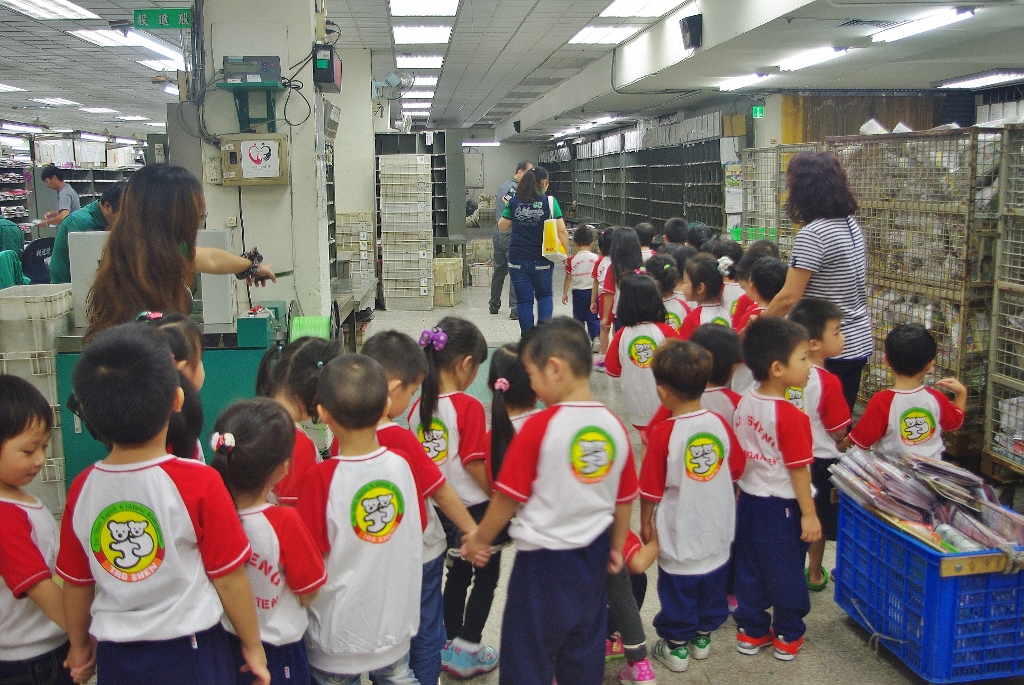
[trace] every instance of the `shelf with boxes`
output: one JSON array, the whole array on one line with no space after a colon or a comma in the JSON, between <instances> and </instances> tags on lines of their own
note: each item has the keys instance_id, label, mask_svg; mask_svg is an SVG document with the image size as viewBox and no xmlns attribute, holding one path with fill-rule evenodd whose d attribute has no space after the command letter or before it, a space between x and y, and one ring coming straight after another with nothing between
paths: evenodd
<instances>
[{"instance_id":1,"label":"shelf with boxes","mask_svg":"<svg viewBox=\"0 0 1024 685\"><path fill-rule=\"evenodd\" d=\"M0 159L0 217L16 222L25 222L29 216L29 206L31 198L31 191L29 187L31 179L31 163L5 159Z\"/></svg>"}]
</instances>

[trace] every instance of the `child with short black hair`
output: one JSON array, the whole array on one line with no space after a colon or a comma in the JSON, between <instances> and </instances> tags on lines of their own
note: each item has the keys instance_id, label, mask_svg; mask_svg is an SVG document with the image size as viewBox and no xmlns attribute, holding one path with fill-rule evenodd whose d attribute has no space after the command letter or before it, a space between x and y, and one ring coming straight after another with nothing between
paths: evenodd
<instances>
[{"instance_id":1,"label":"child with short black hair","mask_svg":"<svg viewBox=\"0 0 1024 685\"><path fill-rule=\"evenodd\" d=\"M722 304L723 278L718 261L706 254L699 254L686 262L682 272L682 289L684 298L688 301L696 302L697 306L688 314L679 331L679 337L687 341L695 329L701 325L710 323L719 325L730 326L730 314Z\"/></svg>"},{"instance_id":2,"label":"child with short black hair","mask_svg":"<svg viewBox=\"0 0 1024 685\"><path fill-rule=\"evenodd\" d=\"M64 580L64 607L71 646L67 662L73 674L95 662L102 685L135 685L142 669L152 683L233 682L235 678L228 635L220 621L225 614L239 636L243 658L258 684L270 682L251 586L244 567L252 552L231 498L218 472L202 463L166 454L166 432L171 413L180 409L183 397L170 349L162 335L147 324L135 323L116 326L98 333L85 345L72 375L72 385L86 420L113 446L109 456L77 476L70 490L63 518L57 572Z\"/></svg>"},{"instance_id":3,"label":"child with short black hair","mask_svg":"<svg viewBox=\"0 0 1024 685\"><path fill-rule=\"evenodd\" d=\"M640 433L643 444L647 442L647 427L660 405L651 367L656 350L665 340L675 338L677 333L666 321L666 312L658 286L653 278L645 274L635 274L626 277L621 283L618 319L622 326L612 339L606 359L606 372L610 377L619 378L624 407L628 420Z\"/></svg>"},{"instance_id":4,"label":"child with short black hair","mask_svg":"<svg viewBox=\"0 0 1024 685\"><path fill-rule=\"evenodd\" d=\"M660 639L653 648L654 656L670 670L679 673L688 669L690 657L703 660L709 656L711 635L728 617L727 591L728 563L735 527L735 509L732 483L743 473L744 457L728 424L721 417L702 408L701 402L714 365L708 351L693 342L667 341L655 355L653 367L659 397L673 416L653 429L640 474L641 502L641 538L650 541L655 526L658 530L659 550L658 592L662 607L653 622Z\"/></svg>"},{"instance_id":5,"label":"child with short black hair","mask_svg":"<svg viewBox=\"0 0 1024 685\"><path fill-rule=\"evenodd\" d=\"M0 520L4 521L0 529L0 639L0 682L23 683L34 685L69 685L74 681L64 665L69 649L63 602L63 591L52 579L57 555L59 532L52 513L40 500L24 490L35 478L45 464L53 421L53 410L44 396L28 381L12 375L0 375ZM83 683L90 673L79 669L75 674Z\"/></svg>"},{"instance_id":6,"label":"child with short black hair","mask_svg":"<svg viewBox=\"0 0 1024 685\"><path fill-rule=\"evenodd\" d=\"M649 222L641 222L634 226L641 248L641 257L645 263L654 253L652 245L656 235L656 230L653 224Z\"/></svg>"},{"instance_id":7,"label":"child with short black hair","mask_svg":"<svg viewBox=\"0 0 1024 685\"><path fill-rule=\"evenodd\" d=\"M828 467L841 455L836 443L844 439L851 423L851 416L839 378L824 368L825 361L842 353L844 342L841 324L844 317L842 309L831 301L813 298L802 298L791 309L788 318L807 329L809 337L809 358L813 366L805 388L788 388L787 399L809 416L812 430L814 461L811 467L812 484L816 491L814 504L822 527L823 537L810 545L807 575L808 588L812 591L823 591L827 585L829 576L822 563L826 540L834 540L837 532L837 507L832 502L832 484Z\"/></svg>"},{"instance_id":8,"label":"child with short black hair","mask_svg":"<svg viewBox=\"0 0 1024 685\"><path fill-rule=\"evenodd\" d=\"M300 493L300 485L308 472L323 460L315 444L299 424L304 421L318 421L317 408L317 385L324 366L342 352L339 340L328 340L304 335L285 346L275 346L266 353L261 360L256 379L256 395L273 399L286 410L293 420L295 437L289 472L273 487L272 494L277 504L296 506Z\"/></svg>"},{"instance_id":9,"label":"child with short black hair","mask_svg":"<svg viewBox=\"0 0 1024 685\"><path fill-rule=\"evenodd\" d=\"M325 365L317 386L319 416L338 439L339 455L315 466L305 478L297 509L325 558L329 580L309 607L310 623L306 638L312 676L320 685L356 685L367 671L380 685L404 685L417 681L409 665L410 640L419 627L423 553L421 495L418 484L428 479L415 473L415 463L377 444L377 428L390 403L387 380L378 362L364 355L340 355ZM352 623L352 617L358 617L359 631L338 628Z\"/></svg>"},{"instance_id":10,"label":"child with short black hair","mask_svg":"<svg viewBox=\"0 0 1024 685\"><path fill-rule=\"evenodd\" d=\"M327 580L323 557L295 509L272 504L269 499L273 486L282 480L288 472L295 436L293 419L281 405L267 397L237 401L224 410L216 420L211 438L212 465L220 474L233 498L252 550L246 569L254 593L261 634L272 682L310 682L308 656L303 638L309 623L306 608ZM236 668L244 666L237 638L232 637ZM249 684L251 677L243 674L237 682ZM231 622L224 620L225 628L234 633Z\"/></svg>"},{"instance_id":11,"label":"child with short black hair","mask_svg":"<svg viewBox=\"0 0 1024 685\"><path fill-rule=\"evenodd\" d=\"M699 222L690 222L688 226L685 243L698 250L701 250L703 245L716 236L713 229L706 224L698 221Z\"/></svg>"},{"instance_id":12,"label":"child with short black hair","mask_svg":"<svg viewBox=\"0 0 1024 685\"><path fill-rule=\"evenodd\" d=\"M748 291L751 272L755 263L761 258L766 257L781 258L777 245L773 242L768 240L759 240L747 246L743 256L734 267L736 280L744 292L738 299L732 321L734 329L740 318L744 316L751 307L756 305L750 297Z\"/></svg>"},{"instance_id":13,"label":"child with short black hair","mask_svg":"<svg viewBox=\"0 0 1024 685\"><path fill-rule=\"evenodd\" d=\"M677 332L689 311L684 301L677 297L675 289L680 286L681 276L675 259L666 253L659 253L650 258L645 266L647 274L653 278L658 286L666 312L666 322Z\"/></svg>"},{"instance_id":14,"label":"child with short black hair","mask_svg":"<svg viewBox=\"0 0 1024 685\"><path fill-rule=\"evenodd\" d=\"M809 544L821 538L821 526L815 510L809 466L814 462L810 419L785 399L788 387L805 387L811 369L807 332L800 325L777 317L761 317L749 325L743 344L745 360L759 386L743 396L736 410L733 424L738 442L746 455L746 469L738 482L740 493L737 504L735 558L737 607L733 615L738 628L737 650L751 656L770 644L777 660L793 660L803 645L806 627L803 620L811 607L803 565Z\"/></svg>"},{"instance_id":15,"label":"child with short black hair","mask_svg":"<svg viewBox=\"0 0 1024 685\"><path fill-rule=\"evenodd\" d=\"M892 372L895 380L893 388L877 392L870 400L863 414L849 435L848 440L862 449L869 449L893 456L912 454L941 460L944 448L942 432L956 430L963 425L967 399L967 389L957 378L945 378L937 381L934 388L923 386L924 378L934 369L937 347L933 335L920 324L903 324L894 327L885 339L885 362ZM951 392L954 396L952 403L940 390Z\"/></svg>"},{"instance_id":16,"label":"child with short black hair","mask_svg":"<svg viewBox=\"0 0 1024 685\"><path fill-rule=\"evenodd\" d=\"M573 242L576 247L576 252L566 260L566 275L564 280L562 304L568 304L570 289L572 293L573 317L583 323L587 328L593 342L600 334L600 322L596 312L591 310L591 303L594 286L594 271L599 258L593 251L595 240L594 230L587 226L580 226L574 231Z\"/></svg>"},{"instance_id":17,"label":"child with short black hair","mask_svg":"<svg viewBox=\"0 0 1024 685\"><path fill-rule=\"evenodd\" d=\"M473 530L476 524L459 497L412 431L393 421L407 411L413 395L423 382L429 368L423 349L409 335L396 331L381 331L367 339L360 352L377 361L384 371L388 384L389 408L377 425L377 439L380 445L410 460L414 476L418 479L417 485L422 497L420 507L424 527L423 540L423 572L419 629L411 641L409 664L420 683L437 682L442 668L441 655L447 641L442 594L442 582L448 545L446 532L438 513L437 508L461 531ZM338 455L336 440L331 455Z\"/></svg>"},{"instance_id":18,"label":"child with short black hair","mask_svg":"<svg viewBox=\"0 0 1024 685\"><path fill-rule=\"evenodd\" d=\"M686 220L680 217L672 217L665 222L663 229L664 244L677 244L682 245L686 243L689 226Z\"/></svg>"},{"instance_id":19,"label":"child with short black hair","mask_svg":"<svg viewBox=\"0 0 1024 685\"><path fill-rule=\"evenodd\" d=\"M711 240L701 247L701 251L710 254L718 259L720 268L723 274L723 292L722 296L723 306L729 311L731 316L735 313L739 298L744 294L744 290L737 280L736 273L736 265L742 258L744 253L741 245L734 240L720 237Z\"/></svg>"},{"instance_id":20,"label":"child with short black hair","mask_svg":"<svg viewBox=\"0 0 1024 685\"><path fill-rule=\"evenodd\" d=\"M717 414L726 420L728 425L732 426L733 416L741 396L730 389L730 384L734 373L741 364L741 343L738 335L732 329L715 324L704 324L695 330L690 341L706 349L711 353L713 364L708 384L701 399L702 408Z\"/></svg>"},{"instance_id":21,"label":"child with short black hair","mask_svg":"<svg viewBox=\"0 0 1024 685\"><path fill-rule=\"evenodd\" d=\"M586 332L574 319L559 317L542 322L523 337L520 354L536 394L548 408L530 417L511 443L496 483L494 497L477 532L464 538L462 553L475 561L513 517L510 533L518 548L510 580L502 630L502 662L498 680L502 685L549 684L554 676L560 685L592 685L604 679L604 635L594 627L602 624L607 605L606 574L619 571L633 501L637 494L636 473L628 435L621 421L594 399L590 389L591 353Z\"/></svg>"},{"instance_id":22,"label":"child with short black hair","mask_svg":"<svg viewBox=\"0 0 1024 685\"><path fill-rule=\"evenodd\" d=\"M747 284L746 291L753 303L743 314L735 319L734 329L741 333L749 325L750 321L761 315L784 286L788 270L788 266L780 260L769 257L761 257L753 264Z\"/></svg>"}]
</instances>

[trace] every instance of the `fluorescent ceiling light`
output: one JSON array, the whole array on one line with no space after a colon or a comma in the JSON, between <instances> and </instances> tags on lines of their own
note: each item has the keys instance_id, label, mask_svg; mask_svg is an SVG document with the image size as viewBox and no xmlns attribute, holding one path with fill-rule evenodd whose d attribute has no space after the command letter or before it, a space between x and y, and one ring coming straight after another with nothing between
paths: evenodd
<instances>
[{"instance_id":1,"label":"fluorescent ceiling light","mask_svg":"<svg viewBox=\"0 0 1024 685\"><path fill-rule=\"evenodd\" d=\"M414 87L435 87L438 81L438 76L416 76L414 82Z\"/></svg>"},{"instance_id":2,"label":"fluorescent ceiling light","mask_svg":"<svg viewBox=\"0 0 1024 685\"><path fill-rule=\"evenodd\" d=\"M987 72L967 76L952 80L943 83L939 87L945 89L976 89L1016 81L1024 80L1024 72L1018 71L997 70L992 72Z\"/></svg>"},{"instance_id":3,"label":"fluorescent ceiling light","mask_svg":"<svg viewBox=\"0 0 1024 685\"><path fill-rule=\"evenodd\" d=\"M182 60L182 53L180 49L143 33L131 30L126 35L116 30L102 29L104 30L76 30L68 32L86 41L102 47L142 47L172 60Z\"/></svg>"},{"instance_id":4,"label":"fluorescent ceiling light","mask_svg":"<svg viewBox=\"0 0 1024 685\"><path fill-rule=\"evenodd\" d=\"M79 105L80 103L62 98L33 98L32 101L44 104L56 106L68 106Z\"/></svg>"},{"instance_id":5,"label":"fluorescent ceiling light","mask_svg":"<svg viewBox=\"0 0 1024 685\"><path fill-rule=\"evenodd\" d=\"M153 127L165 127L167 123L161 122L146 122L146 124L145 125Z\"/></svg>"},{"instance_id":6,"label":"fluorescent ceiling light","mask_svg":"<svg viewBox=\"0 0 1024 685\"><path fill-rule=\"evenodd\" d=\"M146 121L150 119L144 116L134 115L125 115L116 117L116 119L127 121Z\"/></svg>"},{"instance_id":7,"label":"fluorescent ceiling light","mask_svg":"<svg viewBox=\"0 0 1024 685\"><path fill-rule=\"evenodd\" d=\"M101 107L80 107L79 111L96 114L115 113L119 110Z\"/></svg>"},{"instance_id":8,"label":"fluorescent ceiling light","mask_svg":"<svg viewBox=\"0 0 1024 685\"><path fill-rule=\"evenodd\" d=\"M462 143L462 147L496 147L500 146L500 142L496 141L492 142L486 142L469 140L469 141L464 140Z\"/></svg>"},{"instance_id":9,"label":"fluorescent ceiling light","mask_svg":"<svg viewBox=\"0 0 1024 685\"><path fill-rule=\"evenodd\" d=\"M440 55L396 55L396 66L400 69L440 69L443 65L444 57Z\"/></svg>"},{"instance_id":10,"label":"fluorescent ceiling light","mask_svg":"<svg viewBox=\"0 0 1024 685\"><path fill-rule=\"evenodd\" d=\"M99 16L86 9L65 0L0 0L0 4L20 13L42 20L67 19L99 19Z\"/></svg>"},{"instance_id":11,"label":"fluorescent ceiling light","mask_svg":"<svg viewBox=\"0 0 1024 685\"><path fill-rule=\"evenodd\" d=\"M432 103L428 101L403 101L402 105L403 109L431 109Z\"/></svg>"},{"instance_id":12,"label":"fluorescent ceiling light","mask_svg":"<svg viewBox=\"0 0 1024 685\"><path fill-rule=\"evenodd\" d=\"M104 143L108 141L108 137L106 136L85 132L81 132L79 136L82 140L98 142L104 142Z\"/></svg>"},{"instance_id":13,"label":"fluorescent ceiling light","mask_svg":"<svg viewBox=\"0 0 1024 685\"><path fill-rule=\"evenodd\" d=\"M0 144L9 146L18 149L28 149L29 145L26 139L18 137L0 136Z\"/></svg>"},{"instance_id":14,"label":"fluorescent ceiling light","mask_svg":"<svg viewBox=\"0 0 1024 685\"><path fill-rule=\"evenodd\" d=\"M413 111L403 111L403 115L413 117L429 117L429 111L423 111L415 110Z\"/></svg>"},{"instance_id":15,"label":"fluorescent ceiling light","mask_svg":"<svg viewBox=\"0 0 1024 685\"><path fill-rule=\"evenodd\" d=\"M654 18L661 17L683 4L687 0L615 0L599 15L603 17L650 17Z\"/></svg>"},{"instance_id":16,"label":"fluorescent ceiling light","mask_svg":"<svg viewBox=\"0 0 1024 685\"><path fill-rule=\"evenodd\" d=\"M72 133L74 129L58 128L56 129L50 129L50 133Z\"/></svg>"},{"instance_id":17,"label":"fluorescent ceiling light","mask_svg":"<svg viewBox=\"0 0 1024 685\"><path fill-rule=\"evenodd\" d=\"M571 44L603 44L616 45L628 39L640 31L644 27L632 25L592 25L583 28L567 42Z\"/></svg>"},{"instance_id":18,"label":"fluorescent ceiling light","mask_svg":"<svg viewBox=\"0 0 1024 685\"><path fill-rule=\"evenodd\" d=\"M26 89L4 84L0 84L0 93L5 92L24 92Z\"/></svg>"},{"instance_id":19,"label":"fluorescent ceiling light","mask_svg":"<svg viewBox=\"0 0 1024 685\"><path fill-rule=\"evenodd\" d=\"M115 137L113 142L129 145L134 145L138 142L135 139L119 137Z\"/></svg>"},{"instance_id":20,"label":"fluorescent ceiling light","mask_svg":"<svg viewBox=\"0 0 1024 685\"><path fill-rule=\"evenodd\" d=\"M390 0L390 12L392 16L456 16L459 5L459 0Z\"/></svg>"},{"instance_id":21,"label":"fluorescent ceiling light","mask_svg":"<svg viewBox=\"0 0 1024 685\"><path fill-rule=\"evenodd\" d=\"M449 42L452 30L452 26L393 26L394 44L445 44Z\"/></svg>"},{"instance_id":22,"label":"fluorescent ceiling light","mask_svg":"<svg viewBox=\"0 0 1024 685\"><path fill-rule=\"evenodd\" d=\"M894 27L877 32L871 36L873 42L892 42L968 19L974 16L974 10L962 10L955 8L950 8L916 20L910 21Z\"/></svg>"},{"instance_id":23,"label":"fluorescent ceiling light","mask_svg":"<svg viewBox=\"0 0 1024 685\"><path fill-rule=\"evenodd\" d=\"M761 82L769 78L771 75L757 74L751 74L743 76L727 79L720 84L718 88L722 91L731 91L747 87Z\"/></svg>"},{"instance_id":24,"label":"fluorescent ceiling light","mask_svg":"<svg viewBox=\"0 0 1024 685\"><path fill-rule=\"evenodd\" d=\"M419 91L414 90L403 93L401 97L404 99L430 99L434 97L434 91Z\"/></svg>"},{"instance_id":25,"label":"fluorescent ceiling light","mask_svg":"<svg viewBox=\"0 0 1024 685\"><path fill-rule=\"evenodd\" d=\"M183 60L135 60L140 64L156 71L172 72L180 70L184 70L184 64Z\"/></svg>"},{"instance_id":26,"label":"fluorescent ceiling light","mask_svg":"<svg viewBox=\"0 0 1024 685\"><path fill-rule=\"evenodd\" d=\"M844 49L836 49L829 47L818 49L805 52L784 60L778 64L781 71L795 71L826 62L848 54L848 50Z\"/></svg>"},{"instance_id":27,"label":"fluorescent ceiling light","mask_svg":"<svg viewBox=\"0 0 1024 685\"><path fill-rule=\"evenodd\" d=\"M167 84L164 88L164 92L174 96L178 96L180 92L179 90L179 86L174 84Z\"/></svg>"},{"instance_id":28,"label":"fluorescent ceiling light","mask_svg":"<svg viewBox=\"0 0 1024 685\"><path fill-rule=\"evenodd\" d=\"M0 125L0 129L10 131L26 133L42 133L43 129L39 127L9 122L4 122Z\"/></svg>"}]
</instances>

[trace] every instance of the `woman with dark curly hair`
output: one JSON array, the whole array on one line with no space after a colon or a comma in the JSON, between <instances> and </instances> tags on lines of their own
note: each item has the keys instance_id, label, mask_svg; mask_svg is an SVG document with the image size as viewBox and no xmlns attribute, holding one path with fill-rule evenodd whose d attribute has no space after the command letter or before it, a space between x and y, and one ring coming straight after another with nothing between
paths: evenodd
<instances>
[{"instance_id":1,"label":"woman with dark curly hair","mask_svg":"<svg viewBox=\"0 0 1024 685\"><path fill-rule=\"evenodd\" d=\"M787 169L787 212L792 222L804 225L795 237L785 285L762 315L785 316L793 305L803 297L813 297L831 301L843 309L842 331L845 341L841 356L826 361L826 368L840 378L845 397L852 411L859 389L863 369L874 348L867 308L866 273L866 249L861 229L853 216L858 206L844 169L836 156L827 152L806 152L794 155Z\"/></svg>"}]
</instances>

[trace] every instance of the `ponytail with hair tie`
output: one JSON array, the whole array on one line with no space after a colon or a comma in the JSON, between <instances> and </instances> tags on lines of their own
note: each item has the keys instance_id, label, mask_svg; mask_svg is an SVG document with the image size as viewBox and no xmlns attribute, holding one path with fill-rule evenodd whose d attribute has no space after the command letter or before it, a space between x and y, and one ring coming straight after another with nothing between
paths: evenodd
<instances>
[{"instance_id":1,"label":"ponytail with hair tie","mask_svg":"<svg viewBox=\"0 0 1024 685\"><path fill-rule=\"evenodd\" d=\"M495 392L507 392L510 388L510 384L507 379L502 377L497 379L494 383L493 387Z\"/></svg>"},{"instance_id":2,"label":"ponytail with hair tie","mask_svg":"<svg viewBox=\"0 0 1024 685\"><path fill-rule=\"evenodd\" d=\"M717 260L719 273L724 276L728 276L731 268L734 264L733 260L727 256L722 256Z\"/></svg>"}]
</instances>

